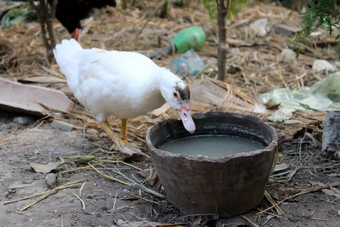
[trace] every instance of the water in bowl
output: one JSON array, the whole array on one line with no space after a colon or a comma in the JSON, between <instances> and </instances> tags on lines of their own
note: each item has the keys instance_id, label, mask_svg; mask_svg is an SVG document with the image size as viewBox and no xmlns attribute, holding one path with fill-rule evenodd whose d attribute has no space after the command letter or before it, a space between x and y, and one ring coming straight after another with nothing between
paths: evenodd
<instances>
[{"instance_id":1,"label":"water in bowl","mask_svg":"<svg viewBox=\"0 0 340 227\"><path fill-rule=\"evenodd\" d=\"M196 156L204 156L212 158L220 158L228 156L232 154L243 152L247 152L259 149L263 149L265 146L261 142L243 137L226 135L199 135L197 136L191 136L180 138L173 140L167 142L161 145L158 149L159 149L171 152Z\"/></svg>"}]
</instances>

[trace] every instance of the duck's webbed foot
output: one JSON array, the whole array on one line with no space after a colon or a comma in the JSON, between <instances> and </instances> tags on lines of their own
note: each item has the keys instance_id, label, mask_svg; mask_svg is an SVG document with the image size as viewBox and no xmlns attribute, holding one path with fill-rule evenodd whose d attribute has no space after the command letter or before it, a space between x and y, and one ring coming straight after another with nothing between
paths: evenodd
<instances>
[{"instance_id":1,"label":"duck's webbed foot","mask_svg":"<svg viewBox=\"0 0 340 227\"><path fill-rule=\"evenodd\" d=\"M107 133L109 137L113 140L114 144L112 147L115 147L115 149L123 153L124 154L131 156L136 154L144 156L146 155L137 147L127 142L126 138L122 139L121 139L119 135L113 132L108 122L106 121L102 121L104 122L101 122L102 129ZM126 136L125 131L126 129L123 128L123 135L125 134ZM124 124L123 122L123 126L124 128Z\"/></svg>"}]
</instances>

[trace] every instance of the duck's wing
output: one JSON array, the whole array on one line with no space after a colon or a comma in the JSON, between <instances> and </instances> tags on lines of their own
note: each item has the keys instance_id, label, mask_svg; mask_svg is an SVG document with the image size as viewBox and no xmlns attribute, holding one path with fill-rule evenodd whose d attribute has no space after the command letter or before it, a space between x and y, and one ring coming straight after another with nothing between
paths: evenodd
<instances>
[{"instance_id":1,"label":"duck's wing","mask_svg":"<svg viewBox=\"0 0 340 227\"><path fill-rule=\"evenodd\" d=\"M82 71L85 76L90 77L92 73L94 77L98 74L106 74L112 77L116 77L122 80L129 79L137 80L139 81L149 79L149 77L154 76L153 73L159 68L152 60L145 56L141 54L135 52L117 51L108 51L100 49L93 48L88 50L79 63ZM88 72L92 72L89 75Z\"/></svg>"},{"instance_id":2,"label":"duck's wing","mask_svg":"<svg viewBox=\"0 0 340 227\"><path fill-rule=\"evenodd\" d=\"M143 55L132 52L106 51L99 49L89 49L83 54L79 64L79 86L75 95L80 102L91 110L95 109L122 117L124 116L129 117L137 116L158 107L164 100L160 98L159 86L156 73L159 68L153 61Z\"/></svg>"}]
</instances>

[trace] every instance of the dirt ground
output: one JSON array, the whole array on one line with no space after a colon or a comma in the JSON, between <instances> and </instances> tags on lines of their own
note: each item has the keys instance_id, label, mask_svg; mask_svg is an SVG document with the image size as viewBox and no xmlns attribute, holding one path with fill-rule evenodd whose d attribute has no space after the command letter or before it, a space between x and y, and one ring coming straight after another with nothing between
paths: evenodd
<instances>
[{"instance_id":1,"label":"dirt ground","mask_svg":"<svg viewBox=\"0 0 340 227\"><path fill-rule=\"evenodd\" d=\"M35 85L54 88L64 92L75 101L75 106L71 113L53 113L48 117L35 117L27 126L14 122L14 118L24 114L0 111L0 226L206 226L340 226L340 197L339 188L340 162L323 157L320 143L326 113L309 111L295 113L292 118L300 121L293 124L274 123L267 120L270 113L256 115L275 128L279 136L279 155L277 163L287 167L282 176L272 175L266 188L267 194L258 208L238 217L227 218L214 215L183 215L165 199L157 196L153 192L164 194L150 158L126 157L111 148L112 142L99 128L89 126L96 121L76 101L65 83L40 82ZM302 86L310 86L319 80L326 77L328 73L314 73L311 68L314 60L321 58L333 63L340 59L333 41L322 29L313 39L316 47L302 46L300 59L284 62L278 57L293 36L275 32L275 25L299 27L299 17L297 12L278 6L256 2L245 6L239 14L235 15L229 25L228 74L225 83L242 92L249 97L285 86L295 90ZM217 77L216 56L216 23L212 22L203 7L194 1L190 6L173 7L168 18L160 19L156 12L159 5L145 1L137 1L136 5L127 9L105 9L96 12L80 42L85 47L138 51L145 53L169 44L177 31L192 25L202 26L207 35L206 45L197 52L211 70L205 70L197 80ZM1 29L0 77L27 83L27 79L39 76L63 78L55 63L49 69L44 57L44 49L41 41L39 24L32 22ZM166 118L177 117L171 109L156 117L150 114L133 119L129 127L129 139L147 152L144 138L147 128L153 125L151 121L156 122ZM57 175L57 183L50 188L46 183L47 173L37 173L30 167L32 163L45 164L63 162L51 171ZM248 29L250 23L259 18L269 18L270 31L263 37L254 37ZM194 112L217 110L250 113L235 106L220 106L209 103L194 103ZM57 21L54 27L58 41L69 36L66 31ZM66 131L52 125L53 118L71 124L74 128ZM170 60L180 55L164 56L155 60L159 65L168 66ZM89 164L79 162L79 156L96 156ZM119 120L110 117L111 126L118 131ZM193 78L187 77L190 83L194 82ZM24 200L19 199L34 195ZM12 203L5 202L20 200Z\"/></svg>"}]
</instances>

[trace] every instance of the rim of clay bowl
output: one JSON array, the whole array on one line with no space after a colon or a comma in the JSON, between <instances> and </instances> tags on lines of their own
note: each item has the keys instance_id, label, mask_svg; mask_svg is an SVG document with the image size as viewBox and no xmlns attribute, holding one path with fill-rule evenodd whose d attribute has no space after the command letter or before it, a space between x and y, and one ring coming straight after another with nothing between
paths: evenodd
<instances>
[{"instance_id":1,"label":"rim of clay bowl","mask_svg":"<svg viewBox=\"0 0 340 227\"><path fill-rule=\"evenodd\" d=\"M200 161L204 161L218 163L227 161L231 159L238 158L253 156L266 152L271 152L275 150L277 146L278 137L277 136L276 130L272 127L266 124L260 119L256 117L249 114L242 114L230 112L205 112L203 113L197 113L192 116L195 122L195 118L201 118L212 117L215 115L237 118L243 117L261 124L266 127L270 130L272 134L272 138L270 143L266 147L259 149L251 151L235 153L224 157L217 157L197 156L186 154L174 153L156 148L151 141L150 136L151 131L154 127L158 127L163 124L164 125L168 123L175 122L181 121L177 119L166 119L157 123L157 124L151 127L147 130L146 137L146 142L150 153L154 152L160 155L165 157L180 158L184 158L189 160Z\"/></svg>"}]
</instances>

